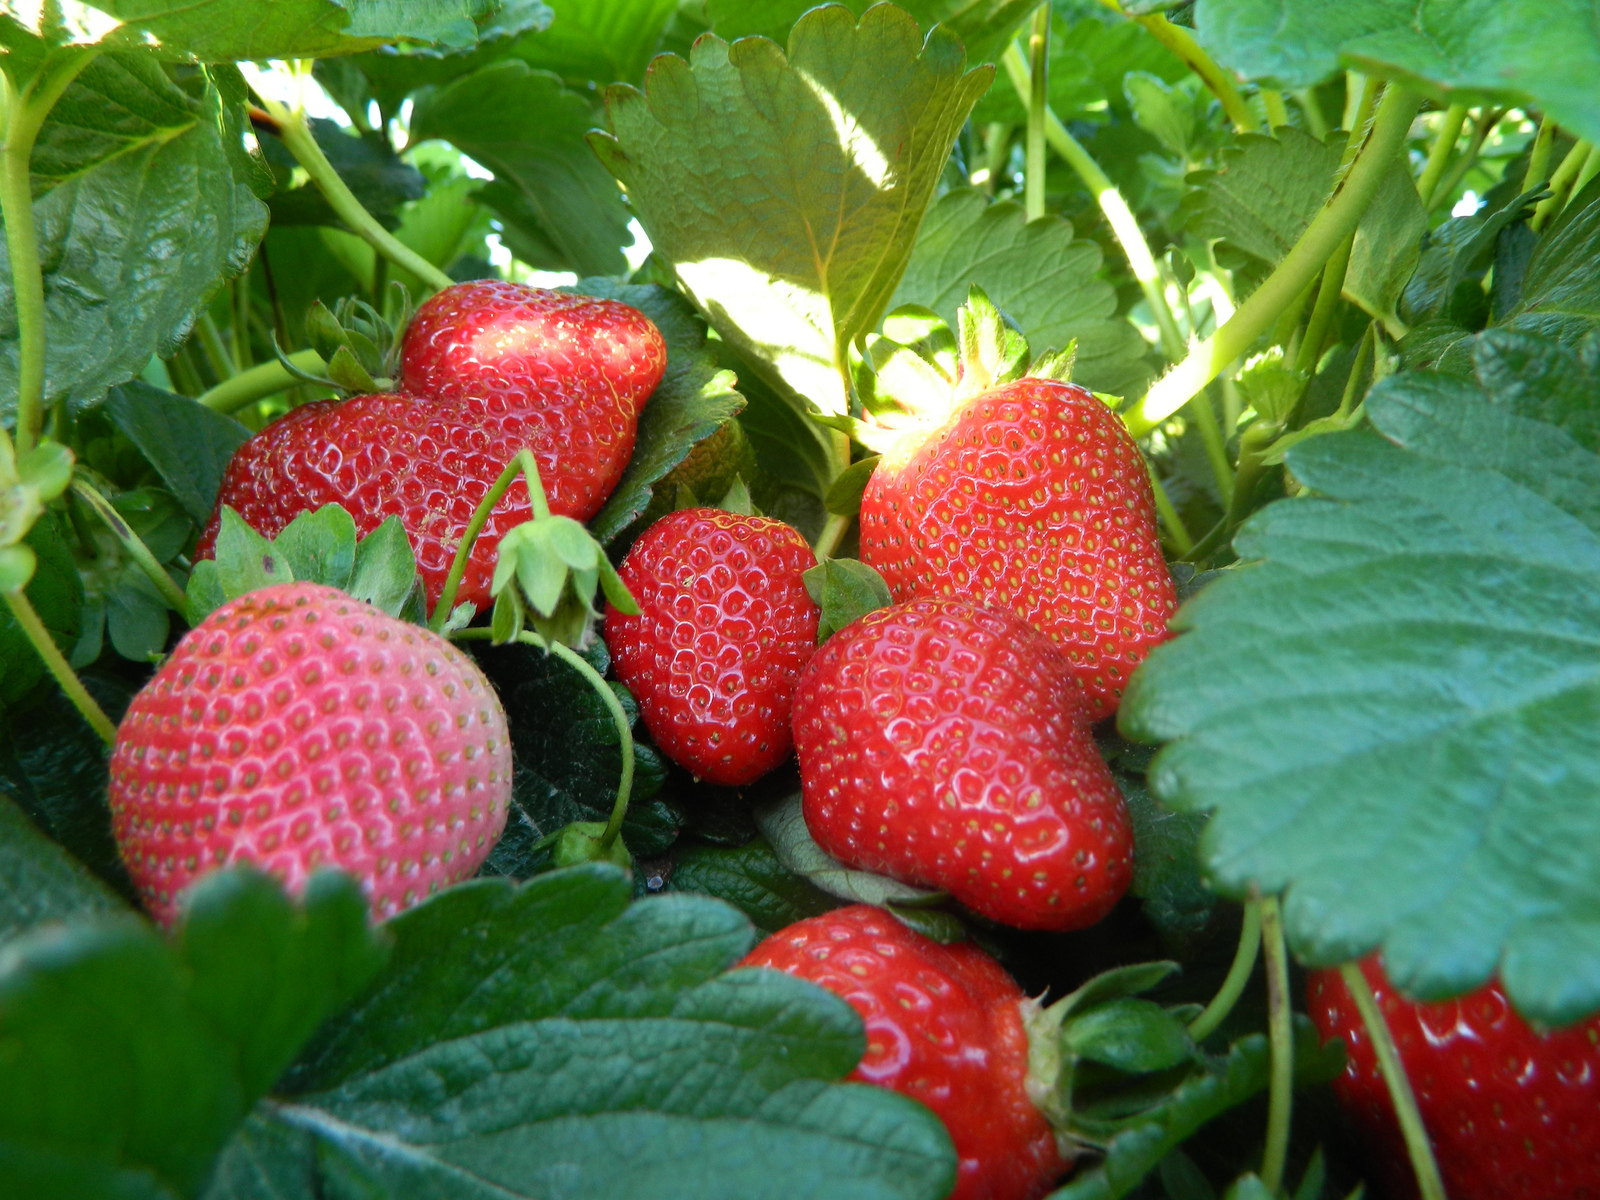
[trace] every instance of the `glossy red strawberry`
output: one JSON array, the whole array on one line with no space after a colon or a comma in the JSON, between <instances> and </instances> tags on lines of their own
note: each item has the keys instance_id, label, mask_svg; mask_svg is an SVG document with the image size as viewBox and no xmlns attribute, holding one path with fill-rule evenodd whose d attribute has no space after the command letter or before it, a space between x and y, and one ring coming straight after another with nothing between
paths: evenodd
<instances>
[{"instance_id":1,"label":"glossy red strawberry","mask_svg":"<svg viewBox=\"0 0 1600 1200\"><path fill-rule=\"evenodd\" d=\"M511 750L505 717L496 694L473 662L444 640L325 585L287 583L252 592L221 606L188 634L132 702L119 728L110 766L109 798L116 842L147 907L164 923L175 919L180 891L210 869L251 862L298 891L317 867L340 867L359 877L378 917L388 916L475 872L503 830L511 786Z\"/></svg>"},{"instance_id":2,"label":"glossy red strawberry","mask_svg":"<svg viewBox=\"0 0 1600 1200\"><path fill-rule=\"evenodd\" d=\"M806 591L801 575L817 562L806 540L791 526L770 518L699 508L675 511L652 525L634 544L618 572L642 610L633 617L608 607L604 633L619 677L637 699L647 730L667 756L702 779L729 786L750 783L789 757L792 746L790 718L796 679L815 650L819 610Z\"/></svg>"},{"instance_id":3,"label":"glossy red strawberry","mask_svg":"<svg viewBox=\"0 0 1600 1200\"><path fill-rule=\"evenodd\" d=\"M874 611L833 636L809 662L795 696L794 725L807 827L824 850L846 863L915 884L942 889L983 916L1019 928L1063 930L1088 926L1108 913L1131 881L1132 840L1125 805L1089 731L1073 676L1053 643L1014 617L986 611L960 600L924 599Z\"/></svg>"},{"instance_id":4,"label":"glossy red strawberry","mask_svg":"<svg viewBox=\"0 0 1600 1200\"><path fill-rule=\"evenodd\" d=\"M1374 957L1362 963L1410 1081L1448 1194L1454 1200L1549 1200L1600 1195L1600 1016L1554 1033L1538 1033L1513 1011L1499 985L1493 983L1451 1002L1421 1004L1399 996ZM1348 1066L1333 1086L1345 1110L1364 1135L1386 1188L1395 1196L1416 1195L1415 1182L1395 1115L1360 1015L1338 971L1322 970L1308 976L1308 1010L1323 1039L1342 1038L1349 1056Z\"/></svg>"},{"instance_id":5,"label":"glossy red strawberry","mask_svg":"<svg viewBox=\"0 0 1600 1200\"><path fill-rule=\"evenodd\" d=\"M900 1092L928 1106L946 1124L959 1158L957 1183L950 1200L1029 1200L1044 1193L1063 1168L1053 1131L1027 1095L1028 1041L1021 1014L1022 990L993 959L970 943L943 946L911 930L878 909L857 904L799 922L764 940L740 965L775 968L811 981L846 999L865 1020L867 1052L850 1078Z\"/></svg>"},{"instance_id":6,"label":"glossy red strawberry","mask_svg":"<svg viewBox=\"0 0 1600 1200\"><path fill-rule=\"evenodd\" d=\"M908 433L884 453L869 481L860 512L861 558L881 572L897 601L920 596L963 596L987 608L1011 610L1059 644L1084 690L1094 721L1114 714L1130 675L1154 645L1167 638L1167 620L1176 607L1174 586L1160 550L1150 483L1139 451L1116 415L1088 391L1070 384L1027 377L961 402L941 425Z\"/></svg>"}]
</instances>

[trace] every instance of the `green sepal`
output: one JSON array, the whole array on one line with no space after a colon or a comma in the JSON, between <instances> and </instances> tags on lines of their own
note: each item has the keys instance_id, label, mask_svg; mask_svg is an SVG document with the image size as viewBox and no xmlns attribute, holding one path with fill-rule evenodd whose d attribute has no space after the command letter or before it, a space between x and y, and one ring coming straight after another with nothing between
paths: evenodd
<instances>
[{"instance_id":1,"label":"green sepal","mask_svg":"<svg viewBox=\"0 0 1600 1200\"><path fill-rule=\"evenodd\" d=\"M750 516L757 514L748 488L742 476L736 475L733 482L716 506L723 510L737 515Z\"/></svg>"},{"instance_id":2,"label":"green sepal","mask_svg":"<svg viewBox=\"0 0 1600 1200\"><path fill-rule=\"evenodd\" d=\"M977 284L970 286L968 302L958 310L958 336L960 355L960 373L955 389L955 400L960 401L1023 377L1029 365L1029 350L1026 338L1016 323L997 308Z\"/></svg>"},{"instance_id":3,"label":"green sepal","mask_svg":"<svg viewBox=\"0 0 1600 1200\"><path fill-rule=\"evenodd\" d=\"M527 626L547 645L556 641L579 649L589 641L593 621L600 615L594 605L597 588L614 607L631 616L640 610L604 552L582 524L568 517L547 515L514 527L501 541L490 592L497 598L492 630L495 642L513 641ZM508 602L513 583L521 595Z\"/></svg>"},{"instance_id":4,"label":"green sepal","mask_svg":"<svg viewBox=\"0 0 1600 1200\"><path fill-rule=\"evenodd\" d=\"M15 547L25 538L44 510L44 504L62 494L70 483L73 469L73 454L67 447L51 442L42 442L20 460L16 459L10 438L5 438L0 444L0 547ZM21 558L14 558L13 569L22 562Z\"/></svg>"},{"instance_id":5,"label":"green sepal","mask_svg":"<svg viewBox=\"0 0 1600 1200\"><path fill-rule=\"evenodd\" d=\"M633 858L620 836L614 838L609 847L602 849L600 842L606 828L605 822L572 822L544 840L551 850L551 864L557 868L569 867L592 862L607 862L626 869L632 869Z\"/></svg>"},{"instance_id":6,"label":"green sepal","mask_svg":"<svg viewBox=\"0 0 1600 1200\"><path fill-rule=\"evenodd\" d=\"M1182 1021L1154 1002L1136 997L1124 997L1101 1003L1063 1023L1061 1034L1064 1045L1074 1057L1103 1064L1124 1072L1145 1073L1170 1069L1195 1055L1195 1045Z\"/></svg>"},{"instance_id":7,"label":"green sepal","mask_svg":"<svg viewBox=\"0 0 1600 1200\"><path fill-rule=\"evenodd\" d=\"M854 516L859 513L865 489L881 456L874 454L853 463L837 476L830 485L824 499L824 507L830 513L842 516Z\"/></svg>"},{"instance_id":8,"label":"green sepal","mask_svg":"<svg viewBox=\"0 0 1600 1200\"><path fill-rule=\"evenodd\" d=\"M1071 383L1077 355L1077 339L1070 340L1062 350L1049 349L1036 358L1027 373L1027 377L1058 381L1064 383Z\"/></svg>"},{"instance_id":9,"label":"green sepal","mask_svg":"<svg viewBox=\"0 0 1600 1200\"><path fill-rule=\"evenodd\" d=\"M37 555L27 544L19 544L0 547L0 593L10 593L20 591L31 581L37 568Z\"/></svg>"},{"instance_id":10,"label":"green sepal","mask_svg":"<svg viewBox=\"0 0 1600 1200\"><path fill-rule=\"evenodd\" d=\"M328 360L327 373L330 380L342 390L354 394L368 394L382 390L379 383L373 379L348 346L340 346Z\"/></svg>"},{"instance_id":11,"label":"green sepal","mask_svg":"<svg viewBox=\"0 0 1600 1200\"><path fill-rule=\"evenodd\" d=\"M953 383L934 362L930 362L916 347L901 343L887 336L873 335L868 338L868 353L873 370L873 389L877 402L873 411L898 409L933 422L941 420L951 407Z\"/></svg>"},{"instance_id":12,"label":"green sepal","mask_svg":"<svg viewBox=\"0 0 1600 1200\"><path fill-rule=\"evenodd\" d=\"M899 307L885 317L883 324L883 336L912 351L941 376L947 387L953 387L959 371L959 347L955 333L937 313L924 305L908 304Z\"/></svg>"},{"instance_id":13,"label":"green sepal","mask_svg":"<svg viewBox=\"0 0 1600 1200\"><path fill-rule=\"evenodd\" d=\"M42 501L48 502L61 496L71 484L75 456L68 447L52 441L42 441L17 462L17 473L23 485L32 488Z\"/></svg>"},{"instance_id":14,"label":"green sepal","mask_svg":"<svg viewBox=\"0 0 1600 1200\"><path fill-rule=\"evenodd\" d=\"M892 597L887 584L873 567L856 559L828 559L803 573L802 579L808 593L820 610L817 638L819 646L835 633L869 613L892 604Z\"/></svg>"},{"instance_id":15,"label":"green sepal","mask_svg":"<svg viewBox=\"0 0 1600 1200\"><path fill-rule=\"evenodd\" d=\"M885 902L884 908L904 925L925 937L942 945L954 944L966 940L968 933L966 925L958 915L945 909L923 907L915 903L890 900ZM941 901L948 898L941 895L937 898Z\"/></svg>"},{"instance_id":16,"label":"green sepal","mask_svg":"<svg viewBox=\"0 0 1600 1200\"><path fill-rule=\"evenodd\" d=\"M331 311L318 299L307 310L305 330L308 342L326 362L331 362L336 353L346 345L344 330Z\"/></svg>"}]
</instances>

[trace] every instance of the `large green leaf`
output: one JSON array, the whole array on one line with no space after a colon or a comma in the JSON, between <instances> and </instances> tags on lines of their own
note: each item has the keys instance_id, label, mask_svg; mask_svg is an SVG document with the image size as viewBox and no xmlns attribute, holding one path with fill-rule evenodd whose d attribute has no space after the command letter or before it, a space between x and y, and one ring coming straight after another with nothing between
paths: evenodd
<instances>
[{"instance_id":1,"label":"large green leaf","mask_svg":"<svg viewBox=\"0 0 1600 1200\"><path fill-rule=\"evenodd\" d=\"M333 1182L361 1181L373 1196L613 1198L647 1194L669 1179L671 1193L699 1198L824 1197L938 1199L954 1181L954 1157L940 1122L917 1104L883 1089L834 1083L853 1068L865 1046L860 1020L842 999L775 971L722 974L749 950L754 932L738 911L708 898L678 895L629 903L630 880L617 868L598 864L546 874L521 887L485 879L453 888L388 923L396 944L390 965L367 994L327 1029L221 1163L213 1200L272 1194L291 1200L318 1195ZM256 1186L240 1157L270 1163L282 1189L271 1194Z\"/></svg>"},{"instance_id":2,"label":"large green leaf","mask_svg":"<svg viewBox=\"0 0 1600 1200\"><path fill-rule=\"evenodd\" d=\"M1461 994L1499 972L1516 1006L1531 1017L1560 1024L1600 1007L1600 686L1600 467L1587 410L1592 394L1509 387L1491 369L1480 372L1493 394L1465 379L1427 374L1394 375L1372 391L1366 408L1378 431L1313 438L1289 451L1289 469L1315 496L1274 504L1247 525L1235 545L1250 565L1211 585L1175 618L1184 636L1157 650L1134 680L1122 710L1123 728L1147 739L1177 739L1158 756L1149 778L1162 800L1185 811L1215 810L1201 848L1208 872L1220 889L1286 891L1285 921L1294 950L1311 964L1350 960L1380 946L1396 984L1425 998Z\"/></svg>"},{"instance_id":3,"label":"large green leaf","mask_svg":"<svg viewBox=\"0 0 1600 1200\"><path fill-rule=\"evenodd\" d=\"M1600 326L1600 272L1595 271L1595 262L1600 253L1600 178L1570 202L1561 219L1542 236L1528 263L1520 299L1502 322L1514 328L1575 340Z\"/></svg>"},{"instance_id":4,"label":"large green leaf","mask_svg":"<svg viewBox=\"0 0 1600 1200\"><path fill-rule=\"evenodd\" d=\"M114 912L125 907L118 897L53 840L48 839L17 806L0 795L0 944L23 930L46 921L61 920L85 913Z\"/></svg>"},{"instance_id":5,"label":"large green leaf","mask_svg":"<svg viewBox=\"0 0 1600 1200\"><path fill-rule=\"evenodd\" d=\"M854 337L876 327L911 253L913 236L964 119L992 76L990 67L967 72L959 43L949 31L935 30L925 41L911 16L887 3L871 9L859 21L843 6L815 8L793 27L786 54L773 42L753 37L730 45L715 36L698 39L689 62L667 55L652 65L645 93L621 86L607 91L611 133L591 135L602 160L623 183L654 248L672 264L685 289L719 334L774 385L833 414L846 412L847 347Z\"/></svg>"},{"instance_id":6,"label":"large green leaf","mask_svg":"<svg viewBox=\"0 0 1600 1200\"><path fill-rule=\"evenodd\" d=\"M491 64L423 96L413 113L411 131L413 139L443 138L496 173L497 182L513 187L519 206L496 205L496 192L486 189L482 196L506 221L534 221L533 233L557 247L567 266L581 274L618 274L626 267L621 248L629 239L627 212L616 187L582 139L596 122L588 100L566 89L555 74L532 69L519 59Z\"/></svg>"},{"instance_id":7,"label":"large green leaf","mask_svg":"<svg viewBox=\"0 0 1600 1200\"><path fill-rule=\"evenodd\" d=\"M327 873L312 880L302 909L263 876L230 870L197 884L175 941L167 942L143 919L110 917L49 926L10 942L0 970L0 1050L7 1067L0 1075L0 1173L8 1194L46 1200L77 1200L86 1195L192 1195L199 1189L226 1138L321 1022L362 988L384 960L356 884ZM102 1176L101 1187L82 1191L88 1171Z\"/></svg>"},{"instance_id":8,"label":"large green leaf","mask_svg":"<svg viewBox=\"0 0 1600 1200\"><path fill-rule=\"evenodd\" d=\"M265 227L266 209L234 171L234 161L222 141L223 104L220 92L210 86L191 106L192 125L170 137L141 143L52 188L33 205L44 280L47 334L46 399L87 401L140 372L153 354L171 355L211 295L246 265ZM0 254L0 372L0 415L15 411L18 348L8 251Z\"/></svg>"},{"instance_id":9,"label":"large green leaf","mask_svg":"<svg viewBox=\"0 0 1600 1200\"><path fill-rule=\"evenodd\" d=\"M1333 5L1319 0L1198 0L1194 21L1202 43L1220 62L1248 77L1299 89L1320 82L1344 64L1385 77L1403 79L1451 102L1473 103L1494 100L1534 104L1567 127L1589 138L1600 137L1600 92L1593 84L1600 75L1600 32L1590 0L1354 0Z\"/></svg>"},{"instance_id":10,"label":"large green leaf","mask_svg":"<svg viewBox=\"0 0 1600 1200\"><path fill-rule=\"evenodd\" d=\"M1007 41L1036 6L1031 0L906 0L898 6L909 12L925 30L937 22L960 38L969 62L997 61ZM743 36L762 35L784 45L797 18L815 5L808 0L707 0L706 11L714 30L728 42ZM876 0L848 0L846 6L859 17Z\"/></svg>"},{"instance_id":11,"label":"large green leaf","mask_svg":"<svg viewBox=\"0 0 1600 1200\"><path fill-rule=\"evenodd\" d=\"M744 408L744 397L735 389L733 373L717 369L716 359L707 346L705 324L681 296L657 285L619 285L605 278L582 279L569 290L582 294L619 300L644 312L662 332L667 344L667 366L662 380L641 413L635 447L626 472L602 510L589 522L592 534L605 545L622 533L650 506L654 486L685 459L694 446L717 431Z\"/></svg>"},{"instance_id":12,"label":"large green leaf","mask_svg":"<svg viewBox=\"0 0 1600 1200\"><path fill-rule=\"evenodd\" d=\"M991 203L976 190L958 189L943 196L927 213L910 261L891 302L891 308L913 303L930 307L955 329L957 309L966 302L971 284L979 284L997 307L1018 323L1035 353L1064 348L1071 339L1078 339L1074 379L1099 391L1131 395L1149 378L1145 342L1128 320L1115 316L1117 301L1113 287L1098 277L1103 255L1095 242L1075 238L1072 224L1054 214L1029 223L1021 206L1011 201Z\"/></svg>"},{"instance_id":13,"label":"large green leaf","mask_svg":"<svg viewBox=\"0 0 1600 1200\"><path fill-rule=\"evenodd\" d=\"M639 81L666 25L678 6L676 0L547 0L555 16L546 28L519 39L516 56L534 67L555 73L577 86Z\"/></svg>"},{"instance_id":14,"label":"large green leaf","mask_svg":"<svg viewBox=\"0 0 1600 1200\"><path fill-rule=\"evenodd\" d=\"M56 103L42 127L30 159L34 197L110 157L165 140L194 126L199 116L188 95L169 79L158 59L139 53L106 53L98 56L81 72Z\"/></svg>"}]
</instances>

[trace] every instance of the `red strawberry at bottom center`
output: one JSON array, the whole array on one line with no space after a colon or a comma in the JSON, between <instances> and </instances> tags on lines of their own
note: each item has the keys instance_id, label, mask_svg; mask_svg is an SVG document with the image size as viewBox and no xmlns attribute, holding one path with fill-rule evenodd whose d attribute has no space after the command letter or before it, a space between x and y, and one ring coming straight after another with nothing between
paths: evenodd
<instances>
[{"instance_id":1,"label":"red strawberry at bottom center","mask_svg":"<svg viewBox=\"0 0 1600 1200\"><path fill-rule=\"evenodd\" d=\"M815 649L819 612L805 589L802 574L817 563L802 535L782 521L697 507L672 513L652 525L635 543L618 572L642 610L632 617L609 607L604 633L619 677L636 698L651 736L672 761L713 783L736 786L752 782L787 758L791 749L790 714L796 679Z\"/></svg>"},{"instance_id":2,"label":"red strawberry at bottom center","mask_svg":"<svg viewBox=\"0 0 1600 1200\"><path fill-rule=\"evenodd\" d=\"M850 865L947 892L977 913L1018 928L1054 930L1085 928L1109 912L1131 881L1132 838L1124 802L1093 741L1072 670L1051 641L1015 617L989 612L961 601L928 599L874 611L832 637L812 659L795 694L794 721L806 825L823 850Z\"/></svg>"}]
</instances>

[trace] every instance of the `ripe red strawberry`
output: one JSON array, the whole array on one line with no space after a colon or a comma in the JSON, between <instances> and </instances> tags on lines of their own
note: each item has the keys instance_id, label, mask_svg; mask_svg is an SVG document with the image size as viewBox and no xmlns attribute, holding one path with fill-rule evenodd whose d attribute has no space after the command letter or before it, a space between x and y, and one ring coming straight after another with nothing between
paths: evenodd
<instances>
[{"instance_id":1,"label":"ripe red strawberry","mask_svg":"<svg viewBox=\"0 0 1600 1200\"><path fill-rule=\"evenodd\" d=\"M1124 802L1092 739L1068 665L1050 641L1019 620L957 600L923 599L872 612L833 636L808 664L795 695L794 724L807 828L826 852L847 863L910 883L942 889L981 915L1018 928L1065 930L1090 926L1110 911L1131 880L1132 837Z\"/></svg>"},{"instance_id":2,"label":"ripe red strawberry","mask_svg":"<svg viewBox=\"0 0 1600 1200\"><path fill-rule=\"evenodd\" d=\"M1496 982L1453 1001L1419 1004L1398 995L1375 957L1362 963L1412 1086L1447 1192L1455 1200L1532 1200L1600 1195L1600 1016L1554 1033L1539 1034L1514 1012ZM1350 1061L1333 1087L1345 1110L1364 1135L1388 1191L1395 1196L1416 1195L1416 1186L1396 1117L1360 1016L1339 972L1325 969L1308 976L1308 1010L1323 1039L1342 1038Z\"/></svg>"},{"instance_id":3,"label":"ripe red strawberry","mask_svg":"<svg viewBox=\"0 0 1600 1200\"><path fill-rule=\"evenodd\" d=\"M950 1200L1027 1200L1042 1195L1064 1168L1051 1127L1027 1095L1028 1041L1021 1014L1022 991L994 960L970 943L943 946L909 929L878 909L858 904L795 923L762 942L740 965L776 968L814 982L847 1000L864 1019L868 1049L850 1078L900 1092L927 1105L944 1123L959 1155L958 1177Z\"/></svg>"},{"instance_id":4,"label":"ripe red strawberry","mask_svg":"<svg viewBox=\"0 0 1600 1200\"><path fill-rule=\"evenodd\" d=\"M561 449L564 471L604 478L614 461L616 474L603 489L608 494L631 453L635 418L662 378L666 363L666 343L656 326L638 310L617 301L574 295L497 280L461 283L441 291L421 305L407 329L402 344L401 389L431 398L475 400L491 411L533 407L544 413L551 447ZM601 459L592 465L576 459Z\"/></svg>"},{"instance_id":5,"label":"ripe red strawberry","mask_svg":"<svg viewBox=\"0 0 1600 1200\"><path fill-rule=\"evenodd\" d=\"M781 521L705 508L675 511L654 524L634 544L618 572L641 608L638 616L627 616L608 606L604 634L620 678L637 699L647 730L668 757L701 778L726 786L750 783L790 756L790 715L797 676L815 650L819 610L806 591L801 575L817 563L809 546L798 532Z\"/></svg>"},{"instance_id":6,"label":"ripe red strawberry","mask_svg":"<svg viewBox=\"0 0 1600 1200\"><path fill-rule=\"evenodd\" d=\"M1176 607L1175 589L1160 550L1150 483L1138 449L1116 415L1084 388L1054 381L1026 377L961 402L941 425L908 432L882 456L867 486L860 511L861 559L881 572L896 600L938 595L965 597L986 608L1012 611L1060 644L1087 698L1094 721L1114 714L1130 675L1154 645L1167 638L1167 620Z\"/></svg>"},{"instance_id":7,"label":"ripe red strawberry","mask_svg":"<svg viewBox=\"0 0 1600 1200\"><path fill-rule=\"evenodd\" d=\"M511 786L511 751L505 716L495 693L475 664L444 640L332 588L294 582L261 589L224 604L190 632L133 701L119 728L110 766L109 798L117 844L145 903L163 924L175 919L180 891L209 870L233 863L252 862L297 892L317 866L340 867L359 877L378 917L386 917L475 872L504 829Z\"/></svg>"},{"instance_id":8,"label":"ripe red strawberry","mask_svg":"<svg viewBox=\"0 0 1600 1200\"><path fill-rule=\"evenodd\" d=\"M488 280L446 289L423 305L407 331L403 349L405 391L305 405L270 425L241 446L229 463L212 520L198 544L199 557L211 556L223 506L233 507L257 531L272 538L297 516L332 502L347 508L363 536L392 515L400 517L411 539L430 605L436 602L471 514L514 454L531 446L552 513L585 521L597 513L620 479L633 451L638 414L665 371L665 343L652 321L627 305ZM532 516L526 485L519 477L489 520L474 547L456 600L487 608L497 545L503 533Z\"/></svg>"}]
</instances>

